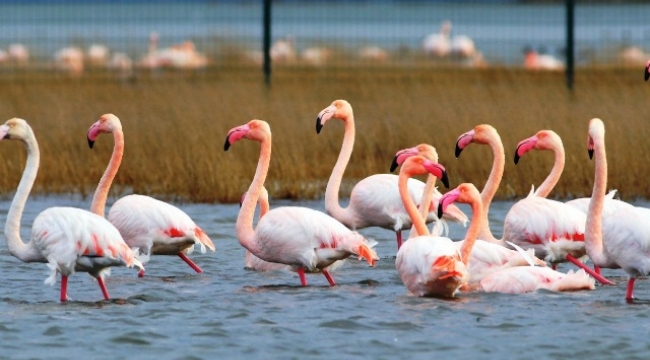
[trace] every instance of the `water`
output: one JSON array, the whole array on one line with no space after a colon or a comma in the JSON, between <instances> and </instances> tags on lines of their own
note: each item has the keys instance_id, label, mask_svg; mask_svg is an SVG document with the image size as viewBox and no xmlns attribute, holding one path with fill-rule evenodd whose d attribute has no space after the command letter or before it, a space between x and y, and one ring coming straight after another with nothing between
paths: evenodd
<instances>
[{"instance_id":1,"label":"water","mask_svg":"<svg viewBox=\"0 0 650 360\"><path fill-rule=\"evenodd\" d=\"M3 241L0 248L0 359L68 358L123 359L146 354L146 358L169 359L264 359L271 358L294 359L395 359L407 357L411 359L496 359L566 358L576 356L594 359L627 358L646 358L650 348L647 338L650 333L650 283L644 279L638 280L634 295L641 300L632 305L624 301L626 282L624 271L603 269L604 274L617 282L616 286L598 286L596 290L571 293L538 292L521 295L475 293L461 294L454 300L415 297L409 294L397 275L394 264L395 238L392 232L374 228L362 230L363 234L378 240L377 253L382 257L375 268L352 258L333 275L339 285L330 288L322 275L308 275L309 287L300 287L297 274L287 272L260 273L244 269L244 251L236 240L234 227L239 205L177 204L207 232L217 247L217 252L191 256L206 272L197 275L177 257L154 257L147 267L147 277L140 279L133 270L114 268L106 283L113 300L103 301L97 284L86 274L75 274L69 280L69 294L75 300L64 304L58 303L59 287L43 285L48 270L45 264L23 264L9 254ZM31 222L40 211L54 205L88 207L90 202L69 197L30 198L23 219L22 237L29 238ZM497 235L510 202L494 202L490 213L492 226ZM272 200L272 206L301 205L323 210L323 201L293 202ZM0 224L5 222L9 200L0 201ZM465 232L461 226L451 226L451 238L460 239ZM571 265L560 265L561 272L573 269Z\"/></svg>"},{"instance_id":2,"label":"water","mask_svg":"<svg viewBox=\"0 0 650 360\"><path fill-rule=\"evenodd\" d=\"M289 35L293 36L298 52L310 46L331 45L352 49L365 45L379 45L390 51L418 51L424 36L439 31L442 20L452 20L454 35L469 35L488 61L509 64L521 63L524 45L543 49L561 57L565 43L565 9L563 4L468 3L408 2L276 2L273 8L273 35L275 39ZM51 59L56 49L75 44L83 47L97 41L139 59L146 52L149 33L156 30L160 35L161 47L193 38L201 51L216 55L233 43L238 43L252 50L261 50L262 26L262 7L260 1L218 2L155 2L139 2L112 4L100 3L0 5L0 49L13 42L25 42L36 56ZM575 36L578 62L592 60L622 45L635 45L650 51L650 25L647 20L650 4L585 5L579 3L575 10L576 22Z\"/></svg>"}]
</instances>

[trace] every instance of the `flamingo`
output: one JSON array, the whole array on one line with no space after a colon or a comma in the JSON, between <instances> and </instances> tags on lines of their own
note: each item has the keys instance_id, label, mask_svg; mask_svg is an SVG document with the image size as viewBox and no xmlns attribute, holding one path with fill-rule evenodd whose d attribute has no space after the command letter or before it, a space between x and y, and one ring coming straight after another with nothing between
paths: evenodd
<instances>
[{"instance_id":1,"label":"flamingo","mask_svg":"<svg viewBox=\"0 0 650 360\"><path fill-rule=\"evenodd\" d=\"M492 273L483 278L479 283L478 290L486 292L496 292L512 294L519 294L536 291L542 289L556 292L586 290L591 290L595 289L595 280L590 276L582 268L575 272L572 270L565 274L548 267L528 266L519 266L503 269Z\"/></svg>"},{"instance_id":2,"label":"flamingo","mask_svg":"<svg viewBox=\"0 0 650 360\"><path fill-rule=\"evenodd\" d=\"M240 210L236 224L237 234L240 244L254 255L266 261L290 265L299 275L302 286L307 286L305 272L322 272L331 286L336 285L327 267L338 260L347 259L351 254L365 259L372 267L379 258L372 248L376 242L366 240L363 236L350 230L333 218L321 212L306 207L288 206L275 208L266 213L259 221L255 230L253 226L255 204L258 200L269 168L271 152L271 129L266 121L254 119L243 125L234 128L229 131L223 148L226 152L231 145L243 138L261 142L260 155L256 172Z\"/></svg>"},{"instance_id":3,"label":"flamingo","mask_svg":"<svg viewBox=\"0 0 650 360\"><path fill-rule=\"evenodd\" d=\"M650 59L646 64L644 71L644 75L645 81L649 81L648 80L650 77Z\"/></svg>"},{"instance_id":4,"label":"flamingo","mask_svg":"<svg viewBox=\"0 0 650 360\"><path fill-rule=\"evenodd\" d=\"M68 73L72 76L76 77L81 76L84 70L84 53L80 48L75 46L67 47L58 50L54 55L56 66L60 70Z\"/></svg>"},{"instance_id":5,"label":"flamingo","mask_svg":"<svg viewBox=\"0 0 650 360\"><path fill-rule=\"evenodd\" d=\"M584 239L585 214L574 208L561 202L540 197L532 191L527 197L517 202L508 212L504 221L503 239L496 239L492 234L486 220L478 238L500 245L507 246L506 240L526 249L533 248L537 257L545 260L553 264L559 262L570 261L604 284L613 284L577 259L586 255ZM487 124L482 124L459 136L456 145L456 156L458 157L464 148L472 143L476 143L488 145L493 149L494 161L490 175L481 193L484 209L484 213L486 217L492 200L501 180L505 163L505 155L501 139L495 128Z\"/></svg>"},{"instance_id":6,"label":"flamingo","mask_svg":"<svg viewBox=\"0 0 650 360\"><path fill-rule=\"evenodd\" d=\"M111 208L107 218L118 229L127 244L142 251L144 262L149 260L150 255L177 255L198 273L203 273L202 269L186 256L194 250L194 244L200 245L201 251L205 253L205 246L214 251L215 247L205 232L193 222L186 213L174 206L148 196L133 194L124 197L115 202ZM114 138L114 149L109 163L99 183L94 195L91 206L91 212L104 217L106 201L110 187L121 163L124 149L124 137L121 123L118 117L112 114L105 114L89 128L87 136L88 142L91 149L99 135L103 133L112 133ZM144 276L144 268L139 273L140 277Z\"/></svg>"},{"instance_id":7,"label":"flamingo","mask_svg":"<svg viewBox=\"0 0 650 360\"><path fill-rule=\"evenodd\" d=\"M603 217L603 210L607 181L607 164L605 144L605 128L602 120L595 118L590 120L588 130L588 150L590 158L595 157L595 176L591 199L587 215L587 221L585 238L587 254L595 265L604 268L621 268L629 275L626 297L627 302L633 301L633 291L636 278L647 275L650 271L650 224L647 220L647 212L635 207L621 209Z\"/></svg>"},{"instance_id":8,"label":"flamingo","mask_svg":"<svg viewBox=\"0 0 650 360\"><path fill-rule=\"evenodd\" d=\"M441 23L440 32L427 35L424 39L422 45L423 50L426 55L434 55L438 57L444 57L450 54L451 48L451 44L450 35L452 27L451 22L446 20Z\"/></svg>"},{"instance_id":9,"label":"flamingo","mask_svg":"<svg viewBox=\"0 0 650 360\"><path fill-rule=\"evenodd\" d=\"M406 209L419 235L411 238L397 251L396 264L397 271L403 283L411 293L417 296L430 296L453 297L460 287L468 281L469 275L467 268L470 252L482 222L480 200L472 204L472 220L469 226L467 240L459 252L452 240L446 237L428 235L428 230L411 197L407 185L408 177L429 173L441 178L447 176L443 166L417 155L405 160L401 167L399 175L399 190ZM453 196L465 198L464 194L471 190L471 186L464 184L444 195L440 200L438 209L440 217L446 205L445 199ZM478 198L478 191L474 188L476 193Z\"/></svg>"},{"instance_id":10,"label":"flamingo","mask_svg":"<svg viewBox=\"0 0 650 360\"><path fill-rule=\"evenodd\" d=\"M352 230L375 226L394 231L396 233L398 250L402 243L402 231L410 228L412 224L400 198L397 183L397 176L390 174L376 174L365 178L355 185L351 192L348 206L344 208L340 207L338 195L343 176L353 149L355 137L355 126L353 113L351 105L346 100L335 100L332 104L321 111L317 117L316 130L318 134L329 119L338 119L345 123L343 143L339 155L328 182L325 195L325 208L327 213ZM409 182L409 189L415 202L419 202L425 185L421 182L414 179ZM463 214L456 218L446 214L445 219L465 224L467 217L458 209L449 214ZM427 223L437 220L433 210L427 218Z\"/></svg>"},{"instance_id":11,"label":"flamingo","mask_svg":"<svg viewBox=\"0 0 650 360\"><path fill-rule=\"evenodd\" d=\"M546 266L545 262L535 257L532 248L527 251L521 250L512 250L500 245L477 239L473 247L469 261L468 269L470 276L468 283L470 285L476 284L489 274L508 267L533 265ZM396 167L400 165L408 158L412 156L435 153L435 148L429 145L421 144L415 147L404 149L397 152L391 167L391 172ZM431 174L429 178L433 177L432 185L428 179L422 198L420 206L420 215L423 219L428 212L427 205L435 206L434 209L438 208L438 199L434 202L431 201L433 184L435 178ZM417 229L413 226L409 238L418 234ZM434 159L437 163L437 153L435 156L430 155L424 157L430 160ZM458 241L453 243L460 249L464 241ZM445 210L448 211L455 208L452 204L448 204ZM440 235L435 227L432 233L435 236ZM430 235L428 233L419 235Z\"/></svg>"},{"instance_id":12,"label":"flamingo","mask_svg":"<svg viewBox=\"0 0 650 360\"><path fill-rule=\"evenodd\" d=\"M144 268L142 264L136 257L136 253L128 247L115 227L102 217L81 209L66 207L51 207L40 213L33 222L31 240L25 244L20 236L21 218L28 197L38 173L40 156L38 144L32 129L24 119L12 118L0 126L0 139L20 140L25 144L27 151L27 161L23 174L7 215L5 234L8 249L12 255L24 262L45 262L52 271L44 283L52 285L56 282L57 273L61 274L60 302L68 301L67 288L68 277L76 271L87 272L96 279L106 300L110 299L104 280L105 276L109 274L111 266L123 266Z\"/></svg>"}]
</instances>

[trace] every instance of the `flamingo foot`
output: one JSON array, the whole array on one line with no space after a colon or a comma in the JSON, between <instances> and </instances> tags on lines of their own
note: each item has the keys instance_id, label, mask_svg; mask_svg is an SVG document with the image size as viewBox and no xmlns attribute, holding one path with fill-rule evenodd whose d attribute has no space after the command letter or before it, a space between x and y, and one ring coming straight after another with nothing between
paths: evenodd
<instances>
[{"instance_id":1,"label":"flamingo foot","mask_svg":"<svg viewBox=\"0 0 650 360\"><path fill-rule=\"evenodd\" d=\"M197 265L182 252L180 252L179 251L178 256L184 261L198 273L203 273L202 269Z\"/></svg>"},{"instance_id":2,"label":"flamingo foot","mask_svg":"<svg viewBox=\"0 0 650 360\"><path fill-rule=\"evenodd\" d=\"M398 251L402 245L402 235L401 230L398 230L396 233L397 239L397 243Z\"/></svg>"},{"instance_id":3,"label":"flamingo foot","mask_svg":"<svg viewBox=\"0 0 650 360\"><path fill-rule=\"evenodd\" d=\"M145 271L146 270L142 269L138 272L138 277L142 278L143 277L145 276Z\"/></svg>"},{"instance_id":4,"label":"flamingo foot","mask_svg":"<svg viewBox=\"0 0 650 360\"><path fill-rule=\"evenodd\" d=\"M102 277L101 276L96 278L99 285L105 300L110 300L110 296L109 295L104 281Z\"/></svg>"},{"instance_id":5,"label":"flamingo foot","mask_svg":"<svg viewBox=\"0 0 650 360\"><path fill-rule=\"evenodd\" d=\"M307 286L307 282L304 270L303 268L300 268L296 271L298 272L302 287L303 286Z\"/></svg>"},{"instance_id":6,"label":"flamingo foot","mask_svg":"<svg viewBox=\"0 0 650 360\"><path fill-rule=\"evenodd\" d=\"M634 299L633 295L633 291L635 280L634 278L630 278L628 282L627 290L626 295L626 302L628 303L632 303Z\"/></svg>"},{"instance_id":7,"label":"flamingo foot","mask_svg":"<svg viewBox=\"0 0 650 360\"><path fill-rule=\"evenodd\" d=\"M67 289L68 277L63 275L62 274L61 283L60 302L66 302L67 300Z\"/></svg>"},{"instance_id":8,"label":"flamingo foot","mask_svg":"<svg viewBox=\"0 0 650 360\"><path fill-rule=\"evenodd\" d=\"M335 286L336 284L328 270L324 269L322 269L322 272L328 281L331 286Z\"/></svg>"},{"instance_id":9,"label":"flamingo foot","mask_svg":"<svg viewBox=\"0 0 650 360\"><path fill-rule=\"evenodd\" d=\"M588 267L583 263L578 260L574 257L572 255L568 254L566 257L566 259L574 264L579 267L583 269L590 275L600 282L601 284L606 285L614 285L616 284L612 281L607 279L593 270Z\"/></svg>"}]
</instances>

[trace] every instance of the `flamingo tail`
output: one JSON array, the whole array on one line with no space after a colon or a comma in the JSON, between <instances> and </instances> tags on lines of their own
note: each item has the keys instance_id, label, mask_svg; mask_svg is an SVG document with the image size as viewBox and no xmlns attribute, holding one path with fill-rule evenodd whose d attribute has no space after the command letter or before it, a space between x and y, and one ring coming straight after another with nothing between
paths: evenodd
<instances>
[{"instance_id":1,"label":"flamingo tail","mask_svg":"<svg viewBox=\"0 0 650 360\"><path fill-rule=\"evenodd\" d=\"M432 271L444 272L444 275L440 276L439 279L445 279L451 277L456 277L454 276L462 277L462 273L458 272L455 267L456 262L456 258L452 256L441 256L436 259L432 265Z\"/></svg>"}]
</instances>

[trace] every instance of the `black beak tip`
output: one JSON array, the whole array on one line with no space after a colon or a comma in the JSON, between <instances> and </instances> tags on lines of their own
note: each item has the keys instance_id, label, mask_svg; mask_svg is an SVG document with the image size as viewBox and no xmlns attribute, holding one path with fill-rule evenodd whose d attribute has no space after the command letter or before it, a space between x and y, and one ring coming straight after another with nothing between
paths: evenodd
<instances>
[{"instance_id":1,"label":"black beak tip","mask_svg":"<svg viewBox=\"0 0 650 360\"><path fill-rule=\"evenodd\" d=\"M443 175L441 180L444 186L448 189L449 187L449 181L448 176L446 171L442 173L444 174Z\"/></svg>"},{"instance_id":2,"label":"black beak tip","mask_svg":"<svg viewBox=\"0 0 650 360\"><path fill-rule=\"evenodd\" d=\"M589 158L592 159L593 159L594 150L588 150Z\"/></svg>"},{"instance_id":3,"label":"black beak tip","mask_svg":"<svg viewBox=\"0 0 650 360\"><path fill-rule=\"evenodd\" d=\"M443 207L441 202L438 207L438 209L437 214L439 219L441 219L443 215Z\"/></svg>"},{"instance_id":4,"label":"black beak tip","mask_svg":"<svg viewBox=\"0 0 650 360\"><path fill-rule=\"evenodd\" d=\"M517 152L515 152L514 161L515 165L517 165L520 158L520 157Z\"/></svg>"},{"instance_id":5,"label":"black beak tip","mask_svg":"<svg viewBox=\"0 0 650 360\"><path fill-rule=\"evenodd\" d=\"M390 167L390 171L391 173L394 172L395 169L399 166L397 162L397 155L393 160Z\"/></svg>"},{"instance_id":6,"label":"black beak tip","mask_svg":"<svg viewBox=\"0 0 650 360\"><path fill-rule=\"evenodd\" d=\"M457 142L455 150L455 157L458 158L462 151L462 147L461 149Z\"/></svg>"},{"instance_id":7,"label":"black beak tip","mask_svg":"<svg viewBox=\"0 0 650 360\"><path fill-rule=\"evenodd\" d=\"M650 67L646 67L645 70L644 75L645 81L648 81L650 78Z\"/></svg>"},{"instance_id":8,"label":"black beak tip","mask_svg":"<svg viewBox=\"0 0 650 360\"><path fill-rule=\"evenodd\" d=\"M224 151L228 151L228 148L229 150L231 144L230 143L228 138L227 138L224 145Z\"/></svg>"},{"instance_id":9,"label":"black beak tip","mask_svg":"<svg viewBox=\"0 0 650 360\"><path fill-rule=\"evenodd\" d=\"M93 149L94 143L94 141L89 138L87 139L88 143L90 149Z\"/></svg>"},{"instance_id":10,"label":"black beak tip","mask_svg":"<svg viewBox=\"0 0 650 360\"><path fill-rule=\"evenodd\" d=\"M321 123L321 119L319 116L316 121L316 130L317 134L319 134L323 126Z\"/></svg>"}]
</instances>

